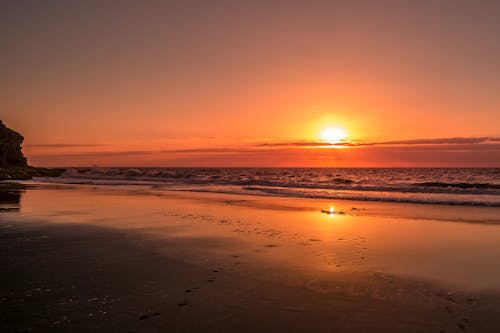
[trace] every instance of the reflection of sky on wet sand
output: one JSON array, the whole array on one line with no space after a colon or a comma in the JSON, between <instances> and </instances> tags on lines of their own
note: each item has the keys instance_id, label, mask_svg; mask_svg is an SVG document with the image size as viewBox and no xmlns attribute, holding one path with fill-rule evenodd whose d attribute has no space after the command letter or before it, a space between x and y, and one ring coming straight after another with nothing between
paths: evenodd
<instances>
[{"instance_id":1,"label":"reflection of sky on wet sand","mask_svg":"<svg viewBox=\"0 0 500 333\"><path fill-rule=\"evenodd\" d=\"M149 237L158 251L196 263L210 262L223 268L244 274L252 274L272 279L298 281L303 277L310 279L336 279L351 273L370 274L374 272L434 280L472 289L499 288L500 268L497 264L500 253L500 224L493 223L500 210L496 208L413 205L340 201L334 203L334 214L322 214L321 209L328 209L333 204L324 200L255 197L218 194L140 191L103 190L76 186L71 189L55 189L29 188L22 198L21 213L2 213L0 220L5 221L33 219L55 223L89 224L113 228L128 229ZM490 224L451 222L455 216L457 220L475 222L482 216Z\"/></svg>"}]
</instances>

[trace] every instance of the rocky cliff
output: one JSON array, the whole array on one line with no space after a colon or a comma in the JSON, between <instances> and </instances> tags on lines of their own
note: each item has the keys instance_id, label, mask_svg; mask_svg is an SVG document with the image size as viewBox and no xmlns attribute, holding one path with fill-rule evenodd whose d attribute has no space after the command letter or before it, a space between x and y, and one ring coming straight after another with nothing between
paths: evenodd
<instances>
[{"instance_id":1,"label":"rocky cliff","mask_svg":"<svg viewBox=\"0 0 500 333\"><path fill-rule=\"evenodd\" d=\"M21 134L5 126L0 119L0 180L25 179L29 179L35 176L50 177L59 175L65 170L57 169L35 168L28 165L27 160L23 154L21 145L24 139Z\"/></svg>"},{"instance_id":2,"label":"rocky cliff","mask_svg":"<svg viewBox=\"0 0 500 333\"><path fill-rule=\"evenodd\" d=\"M0 168L15 167L28 167L27 161L22 152L21 147L22 142L24 139L22 135L4 125L0 119Z\"/></svg>"}]
</instances>

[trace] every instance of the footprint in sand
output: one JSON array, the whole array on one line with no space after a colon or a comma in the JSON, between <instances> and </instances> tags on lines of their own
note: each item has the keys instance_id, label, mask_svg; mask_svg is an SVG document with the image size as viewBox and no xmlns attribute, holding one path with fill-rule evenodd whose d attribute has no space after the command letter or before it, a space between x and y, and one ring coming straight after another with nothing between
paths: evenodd
<instances>
[{"instance_id":1,"label":"footprint in sand","mask_svg":"<svg viewBox=\"0 0 500 333\"><path fill-rule=\"evenodd\" d=\"M151 312L144 314L140 315L138 319L141 320L146 320L150 318L155 316L159 316L161 314L158 312Z\"/></svg>"},{"instance_id":2,"label":"footprint in sand","mask_svg":"<svg viewBox=\"0 0 500 333\"><path fill-rule=\"evenodd\" d=\"M466 318L462 318L460 322L458 324L457 322L457 327L461 329L461 330L465 330L466 326L469 322L470 321Z\"/></svg>"},{"instance_id":3,"label":"footprint in sand","mask_svg":"<svg viewBox=\"0 0 500 333\"><path fill-rule=\"evenodd\" d=\"M198 290L201 288L199 287L193 287L191 288L185 289L184 292L187 293L193 293L193 292Z\"/></svg>"}]
</instances>

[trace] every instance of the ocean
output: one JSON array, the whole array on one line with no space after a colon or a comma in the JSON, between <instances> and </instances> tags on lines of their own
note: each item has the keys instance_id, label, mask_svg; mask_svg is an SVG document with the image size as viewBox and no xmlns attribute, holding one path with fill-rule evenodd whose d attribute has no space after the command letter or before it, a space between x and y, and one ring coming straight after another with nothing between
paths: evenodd
<instances>
[{"instance_id":1,"label":"ocean","mask_svg":"<svg viewBox=\"0 0 500 333\"><path fill-rule=\"evenodd\" d=\"M435 204L500 207L500 168L155 168L96 167L92 168L70 168L58 178L40 178L36 181L55 183L103 185L135 185L150 186L152 190L214 192L223 193L310 198L337 199Z\"/></svg>"}]
</instances>

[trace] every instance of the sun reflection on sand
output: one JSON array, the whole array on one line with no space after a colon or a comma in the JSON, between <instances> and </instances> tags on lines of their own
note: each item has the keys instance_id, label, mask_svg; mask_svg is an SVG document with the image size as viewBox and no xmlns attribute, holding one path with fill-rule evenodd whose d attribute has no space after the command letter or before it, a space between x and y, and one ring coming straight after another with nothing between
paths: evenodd
<instances>
[{"instance_id":1,"label":"sun reflection on sand","mask_svg":"<svg viewBox=\"0 0 500 333\"><path fill-rule=\"evenodd\" d=\"M328 214L330 218L332 218L336 215L340 213L340 212L337 213L334 206L330 206L328 210L321 210L322 213Z\"/></svg>"}]
</instances>

